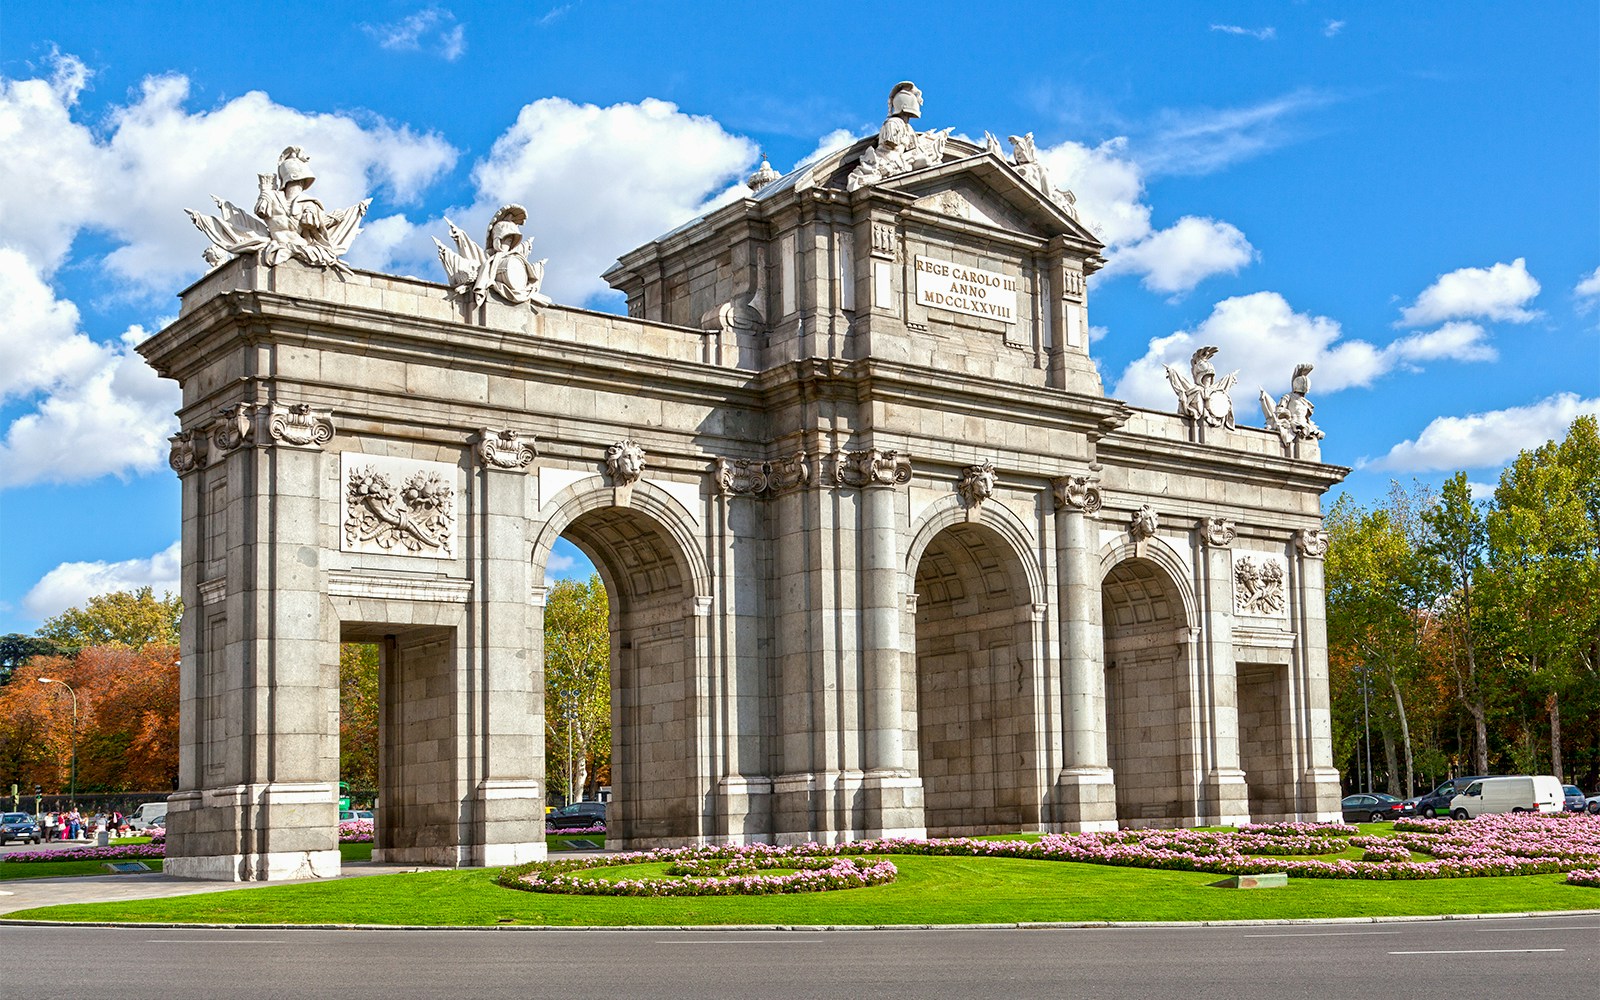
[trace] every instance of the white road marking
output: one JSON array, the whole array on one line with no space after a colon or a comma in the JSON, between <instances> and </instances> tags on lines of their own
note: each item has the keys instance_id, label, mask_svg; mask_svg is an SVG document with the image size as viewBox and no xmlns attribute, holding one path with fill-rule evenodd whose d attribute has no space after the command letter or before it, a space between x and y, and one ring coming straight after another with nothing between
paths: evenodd
<instances>
[{"instance_id":1,"label":"white road marking","mask_svg":"<svg viewBox=\"0 0 1600 1000\"><path fill-rule=\"evenodd\" d=\"M1521 953L1551 953L1566 952L1565 948L1508 948L1502 949L1445 950L1397 951L1388 952L1389 955L1457 955L1480 954Z\"/></svg>"},{"instance_id":2,"label":"white road marking","mask_svg":"<svg viewBox=\"0 0 1600 1000\"><path fill-rule=\"evenodd\" d=\"M1574 925L1511 927L1483 927L1473 928L1474 932L1485 933L1508 933L1529 931L1550 932L1581 930L1600 930L1600 924L1595 925Z\"/></svg>"},{"instance_id":3,"label":"white road marking","mask_svg":"<svg viewBox=\"0 0 1600 1000\"><path fill-rule=\"evenodd\" d=\"M244 938L220 938L218 939L148 939L146 943L155 944L203 944L207 945L220 944L280 944L284 942L280 939L263 940Z\"/></svg>"},{"instance_id":4,"label":"white road marking","mask_svg":"<svg viewBox=\"0 0 1600 1000\"><path fill-rule=\"evenodd\" d=\"M1247 938L1284 938L1341 936L1400 935L1402 931L1336 931L1338 932L1262 933L1241 935Z\"/></svg>"},{"instance_id":5,"label":"white road marking","mask_svg":"<svg viewBox=\"0 0 1600 1000\"><path fill-rule=\"evenodd\" d=\"M837 941L837 935L819 935L815 937L799 936L795 938L777 938L773 939L751 938L718 938L714 940L671 939L659 939L654 943L661 944L719 946L732 943L780 944L786 946L796 943L824 943Z\"/></svg>"}]
</instances>

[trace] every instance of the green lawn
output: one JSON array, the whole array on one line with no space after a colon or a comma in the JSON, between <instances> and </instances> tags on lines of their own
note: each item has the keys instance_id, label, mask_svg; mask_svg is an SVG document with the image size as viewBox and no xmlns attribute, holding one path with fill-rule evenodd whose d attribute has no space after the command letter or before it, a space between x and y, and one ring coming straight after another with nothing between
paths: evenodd
<instances>
[{"instance_id":1,"label":"green lawn","mask_svg":"<svg viewBox=\"0 0 1600 1000\"><path fill-rule=\"evenodd\" d=\"M80 921L484 925L507 924L552 925L901 924L1282 919L1600 909L1600 889L1564 885L1564 875L1406 881L1291 879L1287 888L1231 891L1208 886L1222 876L1023 859L893 856L901 876L889 886L819 893L757 897L637 898L585 897L518 892L494 885L497 869L413 873L218 892L174 898L41 908L10 914L12 918ZM102 873L97 862L0 864L0 878ZM593 869L602 878L656 873L663 864ZM347 862L370 860L371 844L345 844L340 851ZM1392 834L1389 824L1362 824L1363 834ZM1360 856L1359 848L1325 859ZM94 870L43 871L73 865Z\"/></svg>"},{"instance_id":2,"label":"green lawn","mask_svg":"<svg viewBox=\"0 0 1600 1000\"><path fill-rule=\"evenodd\" d=\"M428 872L229 891L165 899L38 908L9 915L14 918L89 921L495 925L915 924L1108 921L1234 920L1582 909L1600 907L1600 890L1563 885L1563 875L1397 882L1293 879L1285 889L1229 890L1207 887L1218 876L1032 860L896 856L900 877L894 884L872 888L784 896L645 899L548 895L507 890L494 885L495 870Z\"/></svg>"}]
</instances>

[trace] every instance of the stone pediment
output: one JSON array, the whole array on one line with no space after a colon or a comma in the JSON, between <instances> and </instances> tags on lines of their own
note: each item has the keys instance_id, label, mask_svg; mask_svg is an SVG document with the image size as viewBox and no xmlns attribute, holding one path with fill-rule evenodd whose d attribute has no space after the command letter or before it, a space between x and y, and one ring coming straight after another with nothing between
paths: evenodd
<instances>
[{"instance_id":1,"label":"stone pediment","mask_svg":"<svg viewBox=\"0 0 1600 1000\"><path fill-rule=\"evenodd\" d=\"M876 189L914 197L914 207L969 222L1045 239L1063 235L1075 241L1090 244L1096 252L1104 245L1077 219L1022 178L1012 166L992 154L983 152L881 182Z\"/></svg>"}]
</instances>

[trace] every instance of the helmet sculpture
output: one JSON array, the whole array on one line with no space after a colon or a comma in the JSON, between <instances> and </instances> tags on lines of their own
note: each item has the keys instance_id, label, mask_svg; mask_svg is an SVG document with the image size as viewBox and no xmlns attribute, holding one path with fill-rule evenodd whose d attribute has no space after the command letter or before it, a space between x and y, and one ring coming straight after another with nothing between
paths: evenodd
<instances>
[{"instance_id":1,"label":"helmet sculpture","mask_svg":"<svg viewBox=\"0 0 1600 1000\"><path fill-rule=\"evenodd\" d=\"M303 182L304 187L309 188L315 180L315 175L309 166L309 158L299 146L289 146L284 149L280 156L277 172L280 185L285 186L292 182Z\"/></svg>"},{"instance_id":2,"label":"helmet sculpture","mask_svg":"<svg viewBox=\"0 0 1600 1000\"><path fill-rule=\"evenodd\" d=\"M909 118L919 118L920 114L923 94L912 81L902 81L893 88L889 96L889 111L892 116L904 115Z\"/></svg>"}]
</instances>

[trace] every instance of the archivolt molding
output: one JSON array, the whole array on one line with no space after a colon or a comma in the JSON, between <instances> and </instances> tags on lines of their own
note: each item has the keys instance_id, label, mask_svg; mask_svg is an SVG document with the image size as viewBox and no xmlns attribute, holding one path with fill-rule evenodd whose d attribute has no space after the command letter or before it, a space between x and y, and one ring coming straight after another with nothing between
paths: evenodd
<instances>
[{"instance_id":1,"label":"archivolt molding","mask_svg":"<svg viewBox=\"0 0 1600 1000\"><path fill-rule=\"evenodd\" d=\"M1127 540L1103 546L1100 552L1100 579L1102 584L1118 564L1138 558L1144 559L1162 569L1171 580L1182 603L1186 623L1198 622L1198 610L1190 568L1178 552L1165 540L1159 536L1154 536L1137 543Z\"/></svg>"},{"instance_id":2,"label":"archivolt molding","mask_svg":"<svg viewBox=\"0 0 1600 1000\"><path fill-rule=\"evenodd\" d=\"M643 515L662 529L682 557L693 595L699 597L713 595L712 577L704 555L704 540L694 526L697 521L691 511L669 493L648 480L641 480L633 484L627 510ZM529 556L535 567L542 568L547 563L556 540L583 514L597 510L618 508L615 491L596 476L569 485L556 494L540 511L550 513L537 528Z\"/></svg>"},{"instance_id":3,"label":"archivolt molding","mask_svg":"<svg viewBox=\"0 0 1600 1000\"><path fill-rule=\"evenodd\" d=\"M988 528L1001 538L1021 564L1028 582L1031 604L1046 603L1047 593L1038 557L1038 540L1027 524L1000 502L983 503L972 517L960 496L947 495L925 509L912 529L903 567L905 581L915 581L918 566L925 551L939 533L949 527L964 524L978 524Z\"/></svg>"}]
</instances>

